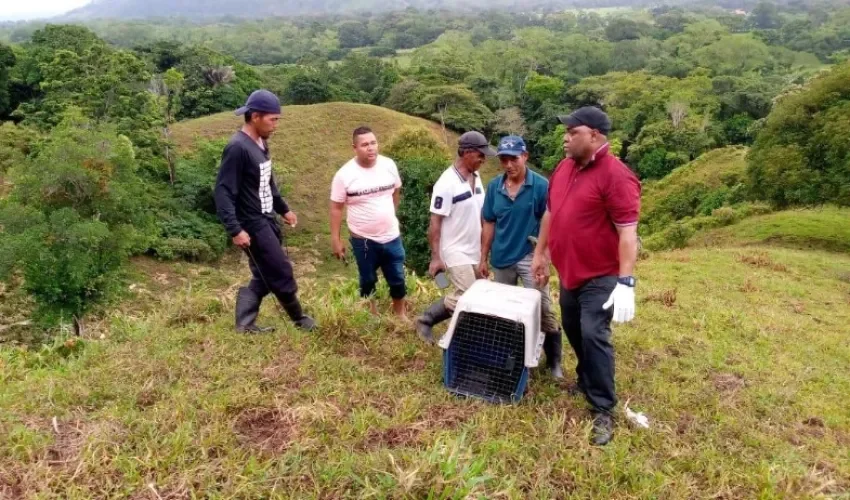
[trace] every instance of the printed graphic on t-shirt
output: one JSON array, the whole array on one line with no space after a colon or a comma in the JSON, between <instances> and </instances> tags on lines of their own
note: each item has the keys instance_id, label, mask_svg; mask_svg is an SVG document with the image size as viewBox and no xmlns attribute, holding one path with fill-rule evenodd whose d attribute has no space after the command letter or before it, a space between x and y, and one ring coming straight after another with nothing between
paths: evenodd
<instances>
[{"instance_id":1,"label":"printed graphic on t-shirt","mask_svg":"<svg viewBox=\"0 0 850 500\"><path fill-rule=\"evenodd\" d=\"M347 191L346 194L349 197L354 197L367 195L372 194L379 193L391 190L395 190L396 187L394 183L374 187L357 191Z\"/></svg>"},{"instance_id":2,"label":"printed graphic on t-shirt","mask_svg":"<svg viewBox=\"0 0 850 500\"><path fill-rule=\"evenodd\" d=\"M258 195L261 202L261 209L263 213L271 213L273 210L273 198L270 183L272 168L272 163L270 160L260 164L260 178Z\"/></svg>"}]
</instances>

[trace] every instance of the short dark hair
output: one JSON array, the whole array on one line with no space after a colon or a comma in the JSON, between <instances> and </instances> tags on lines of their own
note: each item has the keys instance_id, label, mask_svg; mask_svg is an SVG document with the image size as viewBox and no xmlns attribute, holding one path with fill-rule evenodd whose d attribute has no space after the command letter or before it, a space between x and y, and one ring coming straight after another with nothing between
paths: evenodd
<instances>
[{"instance_id":1,"label":"short dark hair","mask_svg":"<svg viewBox=\"0 0 850 500\"><path fill-rule=\"evenodd\" d=\"M352 143L356 143L356 141L357 137L371 133L374 133L372 129L367 126L362 126L355 129L352 134Z\"/></svg>"},{"instance_id":2,"label":"short dark hair","mask_svg":"<svg viewBox=\"0 0 850 500\"><path fill-rule=\"evenodd\" d=\"M261 111L247 110L244 115L245 123L249 123L251 122L254 115L261 117L269 113L259 112Z\"/></svg>"}]
</instances>

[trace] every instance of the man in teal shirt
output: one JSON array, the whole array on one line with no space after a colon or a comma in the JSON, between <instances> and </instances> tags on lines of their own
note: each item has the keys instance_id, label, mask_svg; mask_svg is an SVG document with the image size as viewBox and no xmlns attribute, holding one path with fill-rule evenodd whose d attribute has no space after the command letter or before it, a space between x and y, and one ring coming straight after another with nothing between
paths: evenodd
<instances>
[{"instance_id":1,"label":"man in teal shirt","mask_svg":"<svg viewBox=\"0 0 850 500\"><path fill-rule=\"evenodd\" d=\"M541 313L541 328L546 337L543 345L547 361L547 367L554 378L563 379L563 373L561 368L562 350L561 331L553 308L548 285L538 286L531 270L534 247L532 241L536 241L540 228L540 222L547 208L548 180L527 168L528 151L524 140L518 136L508 136L501 139L497 152L504 174L496 177L488 184L482 211L483 224L482 233L482 254L479 266L480 276L489 276L488 260L493 269L496 282L514 285L520 280L523 286L540 290L542 296Z\"/></svg>"}]
</instances>

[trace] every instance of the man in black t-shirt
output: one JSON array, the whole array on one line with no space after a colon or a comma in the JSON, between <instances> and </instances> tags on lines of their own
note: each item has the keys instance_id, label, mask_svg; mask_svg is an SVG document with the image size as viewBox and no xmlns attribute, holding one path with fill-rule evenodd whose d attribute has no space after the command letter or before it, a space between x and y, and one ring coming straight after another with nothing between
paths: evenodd
<instances>
[{"instance_id":1,"label":"man in black t-shirt","mask_svg":"<svg viewBox=\"0 0 850 500\"><path fill-rule=\"evenodd\" d=\"M280 195L272 174L272 166L267 140L278 126L281 110L278 98L268 90L258 90L251 94L245 106L236 111L236 115L244 115L245 122L242 128L232 136L223 153L215 189L215 200L218 216L235 244L247 253L253 278L249 285L238 290L235 310L237 331L249 333L265 332L273 329L260 327L255 324L262 298L270 292L274 294L298 328L309 330L316 328L313 319L304 314L297 296L297 287L291 263L281 247L281 229L274 217L274 213L280 214L285 222L295 228L297 217Z\"/></svg>"}]
</instances>

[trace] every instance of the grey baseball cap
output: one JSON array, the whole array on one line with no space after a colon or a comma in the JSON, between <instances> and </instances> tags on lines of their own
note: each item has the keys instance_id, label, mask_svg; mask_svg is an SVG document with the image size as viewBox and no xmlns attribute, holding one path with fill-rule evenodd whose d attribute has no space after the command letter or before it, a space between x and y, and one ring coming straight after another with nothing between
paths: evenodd
<instances>
[{"instance_id":1,"label":"grey baseball cap","mask_svg":"<svg viewBox=\"0 0 850 500\"><path fill-rule=\"evenodd\" d=\"M280 102L277 96L273 93L265 89L261 89L253 92L248 98L245 105L235 111L235 115L243 115L249 111L254 111L264 113L280 114L281 110Z\"/></svg>"},{"instance_id":2,"label":"grey baseball cap","mask_svg":"<svg viewBox=\"0 0 850 500\"><path fill-rule=\"evenodd\" d=\"M460 136L458 143L459 148L464 149L474 149L488 156L496 156L496 152L490 145L484 135L476 131L469 131Z\"/></svg>"}]
</instances>

